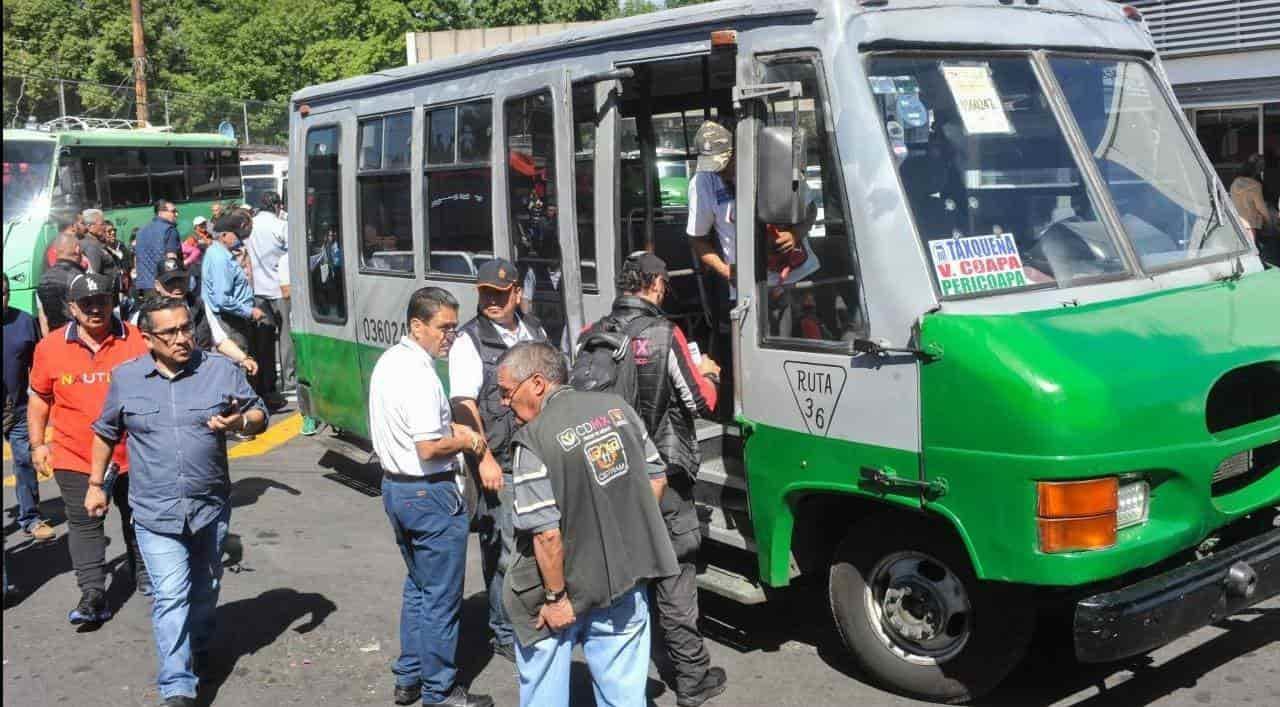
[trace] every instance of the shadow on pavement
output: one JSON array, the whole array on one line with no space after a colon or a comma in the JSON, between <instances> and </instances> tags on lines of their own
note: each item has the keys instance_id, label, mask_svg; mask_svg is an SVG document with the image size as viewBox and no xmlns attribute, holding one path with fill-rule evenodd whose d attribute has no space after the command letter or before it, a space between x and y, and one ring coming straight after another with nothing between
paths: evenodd
<instances>
[{"instance_id":1,"label":"shadow on pavement","mask_svg":"<svg viewBox=\"0 0 1280 707\"><path fill-rule=\"evenodd\" d=\"M29 540L5 551L9 582L18 588L18 593L7 603L7 608L16 608L54 578L72 569L68 546L68 536L64 531L54 540L42 543ZM68 597L68 610L72 607L78 597Z\"/></svg>"},{"instance_id":2,"label":"shadow on pavement","mask_svg":"<svg viewBox=\"0 0 1280 707\"><path fill-rule=\"evenodd\" d=\"M331 470L322 477L347 487L369 497L381 497L381 488L382 472L379 465L357 462L339 453L329 450L324 453L318 462L319 467Z\"/></svg>"},{"instance_id":3,"label":"shadow on pavement","mask_svg":"<svg viewBox=\"0 0 1280 707\"><path fill-rule=\"evenodd\" d=\"M339 607L326 597L318 593L301 593L289 588L277 588L262 593L255 597L232 602L218 607L216 616L217 628L210 650L210 663L201 679L197 700L199 705L211 705L215 700L219 689L233 673L239 658L254 654L273 643L299 619L309 617L308 621L291 629L296 633L305 634L320 626Z\"/></svg>"},{"instance_id":4,"label":"shadow on pavement","mask_svg":"<svg viewBox=\"0 0 1280 707\"><path fill-rule=\"evenodd\" d=\"M260 477L249 477L240 479L232 483L230 497L233 508L239 508L255 504L269 489L276 489L284 491L294 496L300 496L302 492L295 488L274 480Z\"/></svg>"}]
</instances>

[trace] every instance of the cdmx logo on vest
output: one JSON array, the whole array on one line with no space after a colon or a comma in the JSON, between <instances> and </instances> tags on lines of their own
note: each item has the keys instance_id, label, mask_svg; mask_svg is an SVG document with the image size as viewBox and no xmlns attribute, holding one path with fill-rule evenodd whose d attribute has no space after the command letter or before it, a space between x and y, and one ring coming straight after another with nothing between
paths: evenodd
<instances>
[{"instance_id":1,"label":"cdmx logo on vest","mask_svg":"<svg viewBox=\"0 0 1280 707\"><path fill-rule=\"evenodd\" d=\"M622 426L627 424L626 414L619 407L607 411L607 415L601 415L579 424L563 429L557 436L557 441L565 452L570 451L578 445L580 441L588 441L609 429Z\"/></svg>"}]
</instances>

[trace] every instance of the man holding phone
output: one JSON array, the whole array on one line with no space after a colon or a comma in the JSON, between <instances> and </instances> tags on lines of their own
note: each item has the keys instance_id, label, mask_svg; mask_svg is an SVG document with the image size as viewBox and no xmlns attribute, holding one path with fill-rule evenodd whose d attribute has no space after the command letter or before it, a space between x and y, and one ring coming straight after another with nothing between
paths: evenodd
<instances>
[{"instance_id":1,"label":"man holding phone","mask_svg":"<svg viewBox=\"0 0 1280 707\"><path fill-rule=\"evenodd\" d=\"M237 365L224 356L202 352L195 346L190 313L184 299L155 297L144 300L137 323L151 353L116 367L100 417L93 425L92 465L84 505L89 516L102 516L111 500L102 487L113 445L125 436L131 464L129 494L138 546L154 584L152 622L158 657L158 687L166 705L194 705L199 671L208 664L207 651L212 638L221 571L221 551L228 531L231 506L226 443L226 433L258 434L267 427L267 410Z\"/></svg>"}]
</instances>

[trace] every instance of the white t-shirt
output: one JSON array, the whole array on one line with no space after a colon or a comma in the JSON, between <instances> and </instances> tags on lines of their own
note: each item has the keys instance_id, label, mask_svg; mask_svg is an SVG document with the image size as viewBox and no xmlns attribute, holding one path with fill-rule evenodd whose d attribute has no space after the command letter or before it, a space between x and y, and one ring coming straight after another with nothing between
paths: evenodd
<instances>
[{"instance_id":1,"label":"white t-shirt","mask_svg":"<svg viewBox=\"0 0 1280 707\"><path fill-rule=\"evenodd\" d=\"M431 356L409 337L403 337L399 343L385 351L379 358L371 375L369 398L369 423L373 447L384 470L395 474L425 476L455 469L455 459L420 460L414 443L421 441L434 441L450 435L451 411Z\"/></svg>"},{"instance_id":2,"label":"white t-shirt","mask_svg":"<svg viewBox=\"0 0 1280 707\"><path fill-rule=\"evenodd\" d=\"M282 297L281 286L290 284L288 257L287 225L284 220L267 211L263 211L254 216L251 235L248 241L248 249L252 265L254 295L277 299Z\"/></svg>"},{"instance_id":3,"label":"white t-shirt","mask_svg":"<svg viewBox=\"0 0 1280 707\"><path fill-rule=\"evenodd\" d=\"M449 353L449 384L450 396L455 399L462 398L477 399L483 384L483 363L471 337L461 333L454 342ZM533 340L533 336L522 320L518 320L517 331L511 331L496 322L494 326L507 349L519 342Z\"/></svg>"},{"instance_id":4,"label":"white t-shirt","mask_svg":"<svg viewBox=\"0 0 1280 707\"><path fill-rule=\"evenodd\" d=\"M700 171L690 180L688 190L688 219L686 231L687 235L697 237L710 235L713 226L724 255L725 262L731 265L736 263L736 208L734 193L717 173Z\"/></svg>"}]
</instances>

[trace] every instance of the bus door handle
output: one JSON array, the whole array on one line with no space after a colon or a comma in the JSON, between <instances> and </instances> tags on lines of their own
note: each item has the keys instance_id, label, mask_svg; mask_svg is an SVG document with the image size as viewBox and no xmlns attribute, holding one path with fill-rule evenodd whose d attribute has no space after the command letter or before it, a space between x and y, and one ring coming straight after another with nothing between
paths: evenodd
<instances>
[{"instance_id":1,"label":"bus door handle","mask_svg":"<svg viewBox=\"0 0 1280 707\"><path fill-rule=\"evenodd\" d=\"M946 495L948 491L948 484L945 478L941 478L929 481L901 477L891 468L878 469L874 467L864 466L860 469L861 480L867 484L879 487L885 491L893 487L908 487L919 488L927 499L934 500Z\"/></svg>"}]
</instances>

